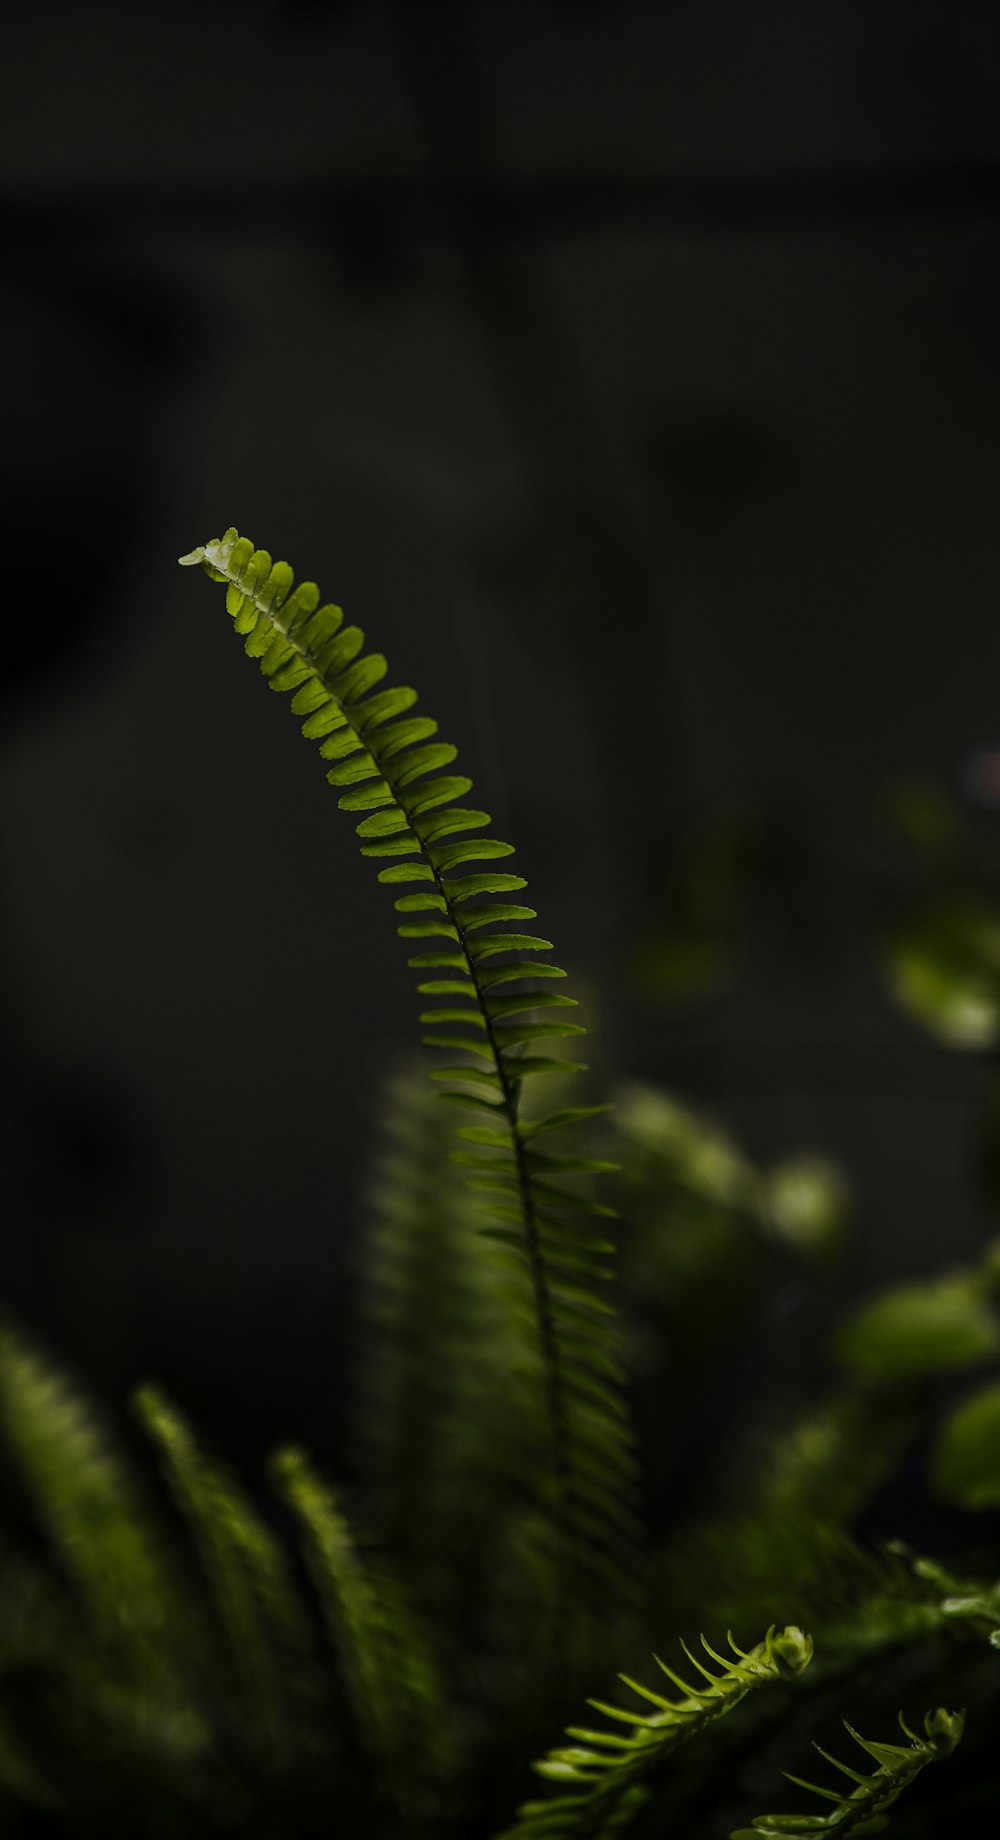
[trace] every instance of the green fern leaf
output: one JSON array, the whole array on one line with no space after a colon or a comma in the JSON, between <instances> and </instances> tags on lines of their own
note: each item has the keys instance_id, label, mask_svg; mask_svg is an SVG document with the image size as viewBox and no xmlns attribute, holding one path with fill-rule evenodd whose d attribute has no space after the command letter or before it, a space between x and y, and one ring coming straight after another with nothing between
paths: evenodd
<instances>
[{"instance_id":1,"label":"green fern leaf","mask_svg":"<svg viewBox=\"0 0 1000 1840\"><path fill-rule=\"evenodd\" d=\"M582 1069L581 1065L524 1052L537 1040L583 1034L581 1026L557 1021L508 1020L573 999L551 998L539 985L564 975L560 968L536 959L495 965L496 955L522 952L524 936L494 931L509 921L535 918L533 909L484 899L522 890L524 877L494 870L464 872L466 862L507 855L510 847L487 837L469 845L466 833L488 825L488 815L460 804L472 786L465 776L437 771L452 764L456 753L417 717L396 720L417 701L411 690L369 692L386 667L379 653L366 658L360 629L342 626L339 608L318 607L318 591L312 583L292 591L292 572L232 530L181 559L186 565L201 561L212 578L227 581L227 605L241 631L251 604L258 614L245 644L274 688L294 690L297 712L307 711L304 732L311 737L333 736L335 757L349 765L348 789L339 799L342 810L370 812L356 827L364 848L408 857L379 871L382 883L423 883L422 891L396 898L397 913L437 913L456 950L461 980L434 980L424 994L467 996L469 1008L449 1004L422 1012L425 1043L472 1055L489 1077L510 1135L505 1152L522 1240L521 1281L531 1299L531 1318L541 1357L549 1425L553 1494L544 1494L561 1553L560 1573L575 1596L605 1549L604 1574L622 1575L620 1518L609 1515L576 1457L594 1435L566 1381L570 1345L574 1361L600 1367L607 1339L595 1326L607 1307L599 1294L605 1278L586 1270L588 1282L567 1286L541 1227L553 1193L547 1174L527 1150L533 1133L519 1118L524 1079ZM615 1419L616 1464L609 1492L624 1503L632 1495L634 1467L624 1420ZM493 996L494 987L517 980L528 986L521 996ZM555 1191L568 1221L574 1217L573 1188ZM475 943L469 936L487 925L489 938ZM345 784L343 766L331 769L335 784ZM568 1174L595 1173L579 1162Z\"/></svg>"}]
</instances>

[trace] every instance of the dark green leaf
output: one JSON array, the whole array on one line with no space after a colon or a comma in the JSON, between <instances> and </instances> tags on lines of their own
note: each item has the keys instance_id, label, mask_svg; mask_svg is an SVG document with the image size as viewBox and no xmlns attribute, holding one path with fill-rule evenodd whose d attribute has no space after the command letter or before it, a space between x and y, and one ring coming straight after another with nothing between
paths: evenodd
<instances>
[{"instance_id":1,"label":"dark green leaf","mask_svg":"<svg viewBox=\"0 0 1000 1840\"><path fill-rule=\"evenodd\" d=\"M460 1049L492 1061L492 1050L487 1046L482 1046L473 1039L451 1034L435 1034L421 1036L422 1044L436 1047Z\"/></svg>"},{"instance_id":2,"label":"dark green leaf","mask_svg":"<svg viewBox=\"0 0 1000 1840\"><path fill-rule=\"evenodd\" d=\"M569 1126L596 1116L608 1113L614 1109L611 1105L594 1105L561 1109L540 1119L519 1120L518 1129L521 1136L526 1139L533 1138L546 1132Z\"/></svg>"}]
</instances>

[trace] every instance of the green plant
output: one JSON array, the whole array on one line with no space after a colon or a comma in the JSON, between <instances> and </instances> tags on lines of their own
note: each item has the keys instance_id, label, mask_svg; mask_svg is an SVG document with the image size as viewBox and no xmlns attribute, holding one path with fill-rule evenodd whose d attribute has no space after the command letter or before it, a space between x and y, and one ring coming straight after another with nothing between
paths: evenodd
<instances>
[{"instance_id":1,"label":"green plant","mask_svg":"<svg viewBox=\"0 0 1000 1840\"><path fill-rule=\"evenodd\" d=\"M716 1126L650 1088L623 1087L616 1113L578 1092L580 1026L530 907L509 900L525 880L492 866L513 853L466 798L472 787L410 688L385 688L386 662L313 586L232 532L185 557L225 586L230 617L272 688L287 692L392 900L418 981L425 1044L446 1051L445 1065L402 1068L391 1083L369 1195L356 1491L336 1490L297 1447L275 1454L264 1487L239 1484L156 1387L140 1388L134 1411L168 1481L165 1495L118 1448L78 1390L13 1326L0 1336L0 1413L7 1495L0 1563L0 1805L11 1834L236 1835L506 1835L717 1834L768 1795L776 1764L845 1703L881 1720L895 1693L968 1701L978 1718L997 1696L998 1587L858 1538L858 1517L926 1419L939 1379L997 1358L996 1258L874 1299L845 1320L833 1341L840 1374L826 1394L788 1406L764 1389L763 1414L706 1462L689 1497L641 1524L623 1346L647 1384L636 1389L650 1494L673 1487L676 1436L782 1271L815 1282L842 1245L851 1207L841 1173L818 1158L795 1154L762 1171ZM745 1833L876 1832L904 1787L962 1737L964 1715L938 1710L906 1747L859 1740L878 1766L831 1799L832 1814L759 1816ZM974 1506L997 1500L996 1385L988 1382L942 1418L929 1467L937 1487ZM670 1693L641 1683L651 1647L681 1631L685 1673L657 1661ZM977 1806L977 1773L955 1772L949 1819ZM767 1630L753 1648L710 1646L698 1629ZM630 1223L619 1285L625 1332L611 1296L618 1213ZM545 1747L592 1691L601 1723L569 1724L566 1743ZM611 1701L602 1683L621 1666L637 1708ZM537 1755L548 1794L525 1802L529 1758Z\"/></svg>"}]
</instances>

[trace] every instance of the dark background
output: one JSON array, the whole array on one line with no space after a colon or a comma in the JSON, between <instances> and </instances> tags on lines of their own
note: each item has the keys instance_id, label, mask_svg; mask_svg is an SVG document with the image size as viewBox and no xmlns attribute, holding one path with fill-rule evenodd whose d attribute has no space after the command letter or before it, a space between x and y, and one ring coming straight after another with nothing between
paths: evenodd
<instances>
[{"instance_id":1,"label":"dark background","mask_svg":"<svg viewBox=\"0 0 1000 1840\"><path fill-rule=\"evenodd\" d=\"M879 816L885 784L903 770L934 774L963 799L970 753L1000 738L997 564L1000 9L949 0L661 0L661 4L421 0L81 5L28 8L4 26L2 237L4 616L0 766L0 1192L3 1297L109 1399L154 1374L243 1460L292 1431L322 1447L339 1401L351 1320L348 1253L382 1076L415 1035L414 1001L388 907L295 724L238 653L217 592L174 559L232 522L343 603L442 721L528 876L543 924L588 993L602 1075L640 1074L718 1110L757 1156L809 1144L841 1157L857 1192L856 1282L968 1257L991 1231L973 1169L984 1060L937 1047L888 1001L879 964L879 928L908 890L909 863ZM723 967L673 1000L649 965L685 902ZM707 833L722 868L690 894L690 862ZM982 846L1000 858L996 815L975 810Z\"/></svg>"}]
</instances>

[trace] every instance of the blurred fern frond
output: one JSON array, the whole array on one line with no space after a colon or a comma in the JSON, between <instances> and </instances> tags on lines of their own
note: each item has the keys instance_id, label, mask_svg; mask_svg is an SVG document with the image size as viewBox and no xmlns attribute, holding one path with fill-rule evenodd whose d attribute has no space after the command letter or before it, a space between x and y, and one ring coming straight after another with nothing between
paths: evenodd
<instances>
[{"instance_id":1,"label":"blurred fern frond","mask_svg":"<svg viewBox=\"0 0 1000 1840\"><path fill-rule=\"evenodd\" d=\"M284 1551L227 1470L202 1450L182 1416L156 1387L144 1386L134 1395L135 1413L160 1450L166 1476L179 1507L189 1524L203 1565L211 1604L221 1623L242 1702L241 1718L250 1720L253 1741L268 1748L276 1762L290 1758L301 1748L303 1709L314 1702L319 1692L307 1618Z\"/></svg>"},{"instance_id":2,"label":"blurred fern frond","mask_svg":"<svg viewBox=\"0 0 1000 1840\"><path fill-rule=\"evenodd\" d=\"M444 1781L452 1761L448 1748L448 1717L434 1661L425 1635L387 1575L373 1576L363 1562L331 1488L318 1477L302 1451L288 1447L274 1454L271 1468L276 1487L301 1522L307 1562L332 1639L350 1704L378 1780L384 1779L394 1800L404 1813L423 1806Z\"/></svg>"},{"instance_id":3,"label":"blurred fern frond","mask_svg":"<svg viewBox=\"0 0 1000 1840\"><path fill-rule=\"evenodd\" d=\"M477 1236L482 1219L478 1195L449 1157L453 1125L420 1064L400 1070L385 1088L376 1158L368 1193L368 1219L361 1299L365 1336L361 1351L361 1456L380 1537L423 1617L434 1626L447 1675L465 1680L477 1654L506 1650L509 1665L530 1668L538 1656L546 1598L551 1596L550 1564L537 1534L533 1480L548 1454L538 1353L524 1340L510 1296Z\"/></svg>"},{"instance_id":4,"label":"blurred fern frond","mask_svg":"<svg viewBox=\"0 0 1000 1840\"><path fill-rule=\"evenodd\" d=\"M176 1582L134 1481L77 1387L12 1328L0 1330L0 1432L11 1458L28 1489L48 1541L75 1582L95 1629L104 1637L115 1636L139 1674L160 1667L182 1620Z\"/></svg>"}]
</instances>

